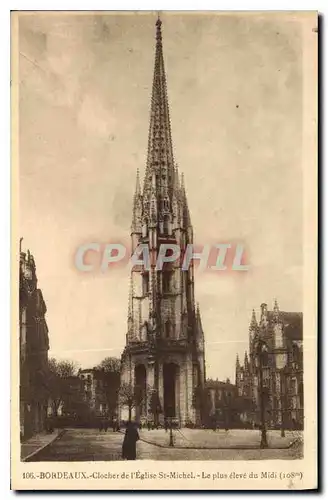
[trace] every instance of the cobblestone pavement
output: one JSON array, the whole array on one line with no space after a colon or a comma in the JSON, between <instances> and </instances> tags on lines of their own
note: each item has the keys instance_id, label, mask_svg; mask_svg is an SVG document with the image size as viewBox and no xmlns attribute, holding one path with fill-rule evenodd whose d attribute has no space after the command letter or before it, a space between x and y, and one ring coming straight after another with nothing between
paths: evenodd
<instances>
[{"instance_id":1,"label":"cobblestone pavement","mask_svg":"<svg viewBox=\"0 0 328 500\"><path fill-rule=\"evenodd\" d=\"M48 447L33 457L33 461L108 461L121 459L121 450L123 439L123 433L101 432L95 429L67 429L64 434Z\"/></svg>"},{"instance_id":2,"label":"cobblestone pavement","mask_svg":"<svg viewBox=\"0 0 328 500\"><path fill-rule=\"evenodd\" d=\"M173 431L174 444L178 447L193 448L251 448L258 449L260 443L261 435L259 430L247 430L235 429L227 431L223 429L216 431L204 429L190 429L186 428L181 430L178 429ZM285 431L285 437L281 437L280 431L267 431L267 439L269 448L288 448L296 437L294 431ZM164 446L168 446L169 440L169 432L162 429L148 431L144 429L139 432L141 437L151 444L156 444Z\"/></svg>"},{"instance_id":3,"label":"cobblestone pavement","mask_svg":"<svg viewBox=\"0 0 328 500\"><path fill-rule=\"evenodd\" d=\"M48 447L33 457L33 461L104 461L121 460L121 451L124 434L110 431L106 433L93 429L68 429L64 434ZM241 460L278 459L293 459L300 458L300 451L299 447L295 447L286 449L268 449L264 450L258 449L243 450L229 449L185 449L165 448L150 444L140 440L137 444L137 458L141 460Z\"/></svg>"},{"instance_id":4,"label":"cobblestone pavement","mask_svg":"<svg viewBox=\"0 0 328 500\"><path fill-rule=\"evenodd\" d=\"M21 444L21 459L26 460L35 453L39 450L48 445L56 439L60 434L60 430L55 430L52 434L44 432L43 433L39 433L33 436Z\"/></svg>"}]
</instances>

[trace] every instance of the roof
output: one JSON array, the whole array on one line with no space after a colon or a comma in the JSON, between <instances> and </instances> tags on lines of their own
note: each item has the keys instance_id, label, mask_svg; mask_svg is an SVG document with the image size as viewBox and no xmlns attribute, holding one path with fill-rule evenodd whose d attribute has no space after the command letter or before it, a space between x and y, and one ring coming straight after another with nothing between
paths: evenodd
<instances>
[{"instance_id":1,"label":"roof","mask_svg":"<svg viewBox=\"0 0 328 500\"><path fill-rule=\"evenodd\" d=\"M206 388L221 389L229 389L231 390L236 389L236 385L229 382L220 381L218 380L208 379L205 384Z\"/></svg>"},{"instance_id":2,"label":"roof","mask_svg":"<svg viewBox=\"0 0 328 500\"><path fill-rule=\"evenodd\" d=\"M88 369L81 369L79 370L79 374L95 374L104 372L105 371L100 369L94 368L90 368Z\"/></svg>"}]
</instances>

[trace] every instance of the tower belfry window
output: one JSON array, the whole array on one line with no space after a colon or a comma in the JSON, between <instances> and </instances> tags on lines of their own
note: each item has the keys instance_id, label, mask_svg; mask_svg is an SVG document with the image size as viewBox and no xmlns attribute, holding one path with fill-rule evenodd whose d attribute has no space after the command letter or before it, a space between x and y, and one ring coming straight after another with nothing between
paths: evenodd
<instances>
[{"instance_id":1,"label":"tower belfry window","mask_svg":"<svg viewBox=\"0 0 328 500\"><path fill-rule=\"evenodd\" d=\"M163 231L164 235L170 235L171 233L171 225L170 220L168 215L165 215L164 218ZM166 212L168 210L167 208Z\"/></svg>"},{"instance_id":2,"label":"tower belfry window","mask_svg":"<svg viewBox=\"0 0 328 500\"><path fill-rule=\"evenodd\" d=\"M162 288L163 294L171 293L172 289L172 272L170 271L165 271L164 273L163 271L162 282Z\"/></svg>"},{"instance_id":3,"label":"tower belfry window","mask_svg":"<svg viewBox=\"0 0 328 500\"><path fill-rule=\"evenodd\" d=\"M142 283L143 295L147 295L149 292L149 273L144 273L142 276Z\"/></svg>"}]
</instances>

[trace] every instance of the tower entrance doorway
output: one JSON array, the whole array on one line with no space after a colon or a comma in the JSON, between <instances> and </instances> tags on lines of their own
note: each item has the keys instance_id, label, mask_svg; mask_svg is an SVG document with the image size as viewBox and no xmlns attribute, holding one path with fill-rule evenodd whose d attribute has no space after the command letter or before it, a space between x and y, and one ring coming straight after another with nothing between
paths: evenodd
<instances>
[{"instance_id":1,"label":"tower entrance doorway","mask_svg":"<svg viewBox=\"0 0 328 500\"><path fill-rule=\"evenodd\" d=\"M178 398L177 389L177 385L179 369L178 365L173 363L163 364L163 373L164 395L164 418L170 417L172 418L177 417L177 396Z\"/></svg>"}]
</instances>

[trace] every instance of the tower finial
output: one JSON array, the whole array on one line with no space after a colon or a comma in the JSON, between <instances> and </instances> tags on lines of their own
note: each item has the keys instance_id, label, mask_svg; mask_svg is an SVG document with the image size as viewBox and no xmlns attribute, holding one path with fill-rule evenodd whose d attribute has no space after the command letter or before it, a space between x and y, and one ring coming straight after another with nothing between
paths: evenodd
<instances>
[{"instance_id":1,"label":"tower finial","mask_svg":"<svg viewBox=\"0 0 328 500\"><path fill-rule=\"evenodd\" d=\"M136 197L140 195L141 194L140 179L140 175L139 168L137 168L136 177L136 186L135 195Z\"/></svg>"},{"instance_id":2,"label":"tower finial","mask_svg":"<svg viewBox=\"0 0 328 500\"><path fill-rule=\"evenodd\" d=\"M252 315L250 325L250 329L253 329L257 327L257 323L256 316L254 308L252 311Z\"/></svg>"},{"instance_id":3,"label":"tower finial","mask_svg":"<svg viewBox=\"0 0 328 500\"><path fill-rule=\"evenodd\" d=\"M244 358L244 367L246 368L248 365L248 356L247 351L245 351Z\"/></svg>"},{"instance_id":4,"label":"tower finial","mask_svg":"<svg viewBox=\"0 0 328 500\"><path fill-rule=\"evenodd\" d=\"M162 22L160 18L160 14L158 11L158 17L156 23L156 37L158 41L160 41L162 40L161 29Z\"/></svg>"},{"instance_id":5,"label":"tower finial","mask_svg":"<svg viewBox=\"0 0 328 500\"><path fill-rule=\"evenodd\" d=\"M274 301L274 306L273 310L274 314L274 319L277 320L279 319L280 312L277 300L276 298Z\"/></svg>"}]
</instances>

